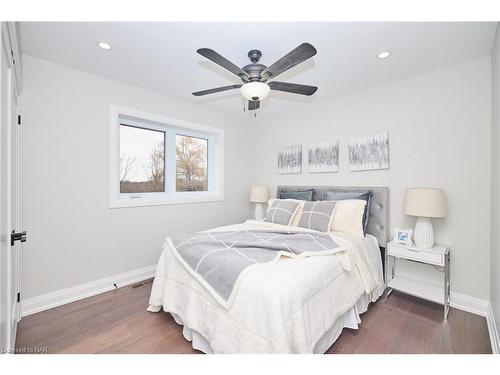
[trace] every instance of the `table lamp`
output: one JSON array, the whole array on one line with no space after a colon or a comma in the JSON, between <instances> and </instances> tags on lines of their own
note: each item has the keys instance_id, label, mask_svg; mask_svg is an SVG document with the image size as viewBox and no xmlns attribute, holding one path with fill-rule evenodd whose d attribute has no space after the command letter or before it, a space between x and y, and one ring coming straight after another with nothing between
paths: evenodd
<instances>
[{"instance_id":1,"label":"table lamp","mask_svg":"<svg viewBox=\"0 0 500 375\"><path fill-rule=\"evenodd\" d=\"M249 201L256 204L255 209L255 220L259 220L264 218L264 210L263 203L267 202L269 198L269 191L268 187L252 185L250 190L250 194Z\"/></svg>"},{"instance_id":2,"label":"table lamp","mask_svg":"<svg viewBox=\"0 0 500 375\"><path fill-rule=\"evenodd\" d=\"M431 218L445 217L447 213L446 201L445 197L444 190L439 188L407 188L405 192L404 205L404 210L405 214L418 217L416 223L414 231L414 240L417 247L426 249L431 248L434 244L434 236Z\"/></svg>"}]
</instances>

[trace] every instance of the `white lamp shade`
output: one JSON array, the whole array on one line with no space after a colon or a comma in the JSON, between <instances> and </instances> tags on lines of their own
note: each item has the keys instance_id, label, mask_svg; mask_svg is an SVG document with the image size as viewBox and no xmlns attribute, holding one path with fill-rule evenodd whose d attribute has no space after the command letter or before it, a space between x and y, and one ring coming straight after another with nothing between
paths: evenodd
<instances>
[{"instance_id":1,"label":"white lamp shade","mask_svg":"<svg viewBox=\"0 0 500 375\"><path fill-rule=\"evenodd\" d=\"M258 82L250 82L245 84L241 88L241 92L244 97L248 100L252 100L256 101L261 100L268 96L270 91L270 87L266 83Z\"/></svg>"},{"instance_id":2,"label":"white lamp shade","mask_svg":"<svg viewBox=\"0 0 500 375\"><path fill-rule=\"evenodd\" d=\"M258 186L252 185L250 191L250 195L249 200L250 202L259 203L264 203L268 201L269 199L269 191L268 187L264 186Z\"/></svg>"},{"instance_id":3,"label":"white lamp shade","mask_svg":"<svg viewBox=\"0 0 500 375\"><path fill-rule=\"evenodd\" d=\"M447 214L446 200L444 190L439 188L409 188L405 190L404 209L405 214L413 216L433 218L434 217L445 217Z\"/></svg>"}]
</instances>

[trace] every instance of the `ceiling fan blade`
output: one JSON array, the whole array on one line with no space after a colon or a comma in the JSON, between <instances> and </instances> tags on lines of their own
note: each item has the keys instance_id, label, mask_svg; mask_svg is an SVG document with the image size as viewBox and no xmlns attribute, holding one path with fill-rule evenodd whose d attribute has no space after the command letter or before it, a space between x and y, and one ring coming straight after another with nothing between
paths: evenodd
<instances>
[{"instance_id":1,"label":"ceiling fan blade","mask_svg":"<svg viewBox=\"0 0 500 375\"><path fill-rule=\"evenodd\" d=\"M274 81L268 83L269 87L273 90L282 91L292 93L309 96L314 94L318 88L314 86L282 82Z\"/></svg>"},{"instance_id":2,"label":"ceiling fan blade","mask_svg":"<svg viewBox=\"0 0 500 375\"><path fill-rule=\"evenodd\" d=\"M260 101L256 101L250 100L248 102L248 110L255 110L259 108L260 106Z\"/></svg>"},{"instance_id":3,"label":"ceiling fan blade","mask_svg":"<svg viewBox=\"0 0 500 375\"><path fill-rule=\"evenodd\" d=\"M299 64L315 55L317 51L310 43L304 43L299 46L281 58L262 72L261 76L263 80L267 80L272 78Z\"/></svg>"},{"instance_id":4,"label":"ceiling fan blade","mask_svg":"<svg viewBox=\"0 0 500 375\"><path fill-rule=\"evenodd\" d=\"M203 56L229 71L238 76L244 81L248 81L251 77L239 67L222 56L213 50L206 48L202 48L197 50L198 53Z\"/></svg>"},{"instance_id":5,"label":"ceiling fan blade","mask_svg":"<svg viewBox=\"0 0 500 375\"><path fill-rule=\"evenodd\" d=\"M236 85L232 85L221 87L216 88L200 91L191 93L195 96L201 96L214 93L225 91L238 88L241 88L242 85L234 84Z\"/></svg>"}]
</instances>

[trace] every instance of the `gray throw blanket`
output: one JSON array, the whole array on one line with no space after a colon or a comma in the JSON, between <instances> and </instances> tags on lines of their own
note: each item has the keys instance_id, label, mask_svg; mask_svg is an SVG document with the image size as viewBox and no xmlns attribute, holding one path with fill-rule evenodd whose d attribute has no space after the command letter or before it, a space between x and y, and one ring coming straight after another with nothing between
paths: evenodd
<instances>
[{"instance_id":1,"label":"gray throw blanket","mask_svg":"<svg viewBox=\"0 0 500 375\"><path fill-rule=\"evenodd\" d=\"M305 256L331 254L342 251L337 243L326 233L311 231L272 230L217 231L197 233L173 238L171 243L187 268L206 282L211 289L227 303L231 296L234 287L241 273L247 268L255 264L270 262L277 259L282 255L294 257L299 256Z\"/></svg>"}]
</instances>

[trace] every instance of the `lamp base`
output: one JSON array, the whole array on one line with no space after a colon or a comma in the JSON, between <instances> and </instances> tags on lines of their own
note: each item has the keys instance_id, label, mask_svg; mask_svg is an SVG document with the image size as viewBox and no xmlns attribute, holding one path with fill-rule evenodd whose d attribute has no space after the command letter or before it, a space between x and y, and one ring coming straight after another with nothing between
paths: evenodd
<instances>
[{"instance_id":1,"label":"lamp base","mask_svg":"<svg viewBox=\"0 0 500 375\"><path fill-rule=\"evenodd\" d=\"M264 207L262 203L256 203L255 210L255 220L260 220L264 218Z\"/></svg>"},{"instance_id":2,"label":"lamp base","mask_svg":"<svg viewBox=\"0 0 500 375\"><path fill-rule=\"evenodd\" d=\"M414 237L415 245L420 248L428 249L433 247L434 243L434 237L432 223L430 218L422 217L418 217L415 227L414 233Z\"/></svg>"}]
</instances>

